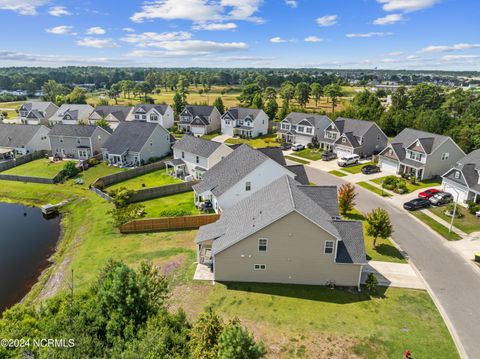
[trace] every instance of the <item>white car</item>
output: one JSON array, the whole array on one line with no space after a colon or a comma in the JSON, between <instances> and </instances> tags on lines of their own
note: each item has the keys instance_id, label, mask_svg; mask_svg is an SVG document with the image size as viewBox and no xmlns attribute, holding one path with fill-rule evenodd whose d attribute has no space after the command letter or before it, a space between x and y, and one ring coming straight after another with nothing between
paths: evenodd
<instances>
[{"instance_id":1,"label":"white car","mask_svg":"<svg viewBox=\"0 0 480 359\"><path fill-rule=\"evenodd\" d=\"M292 148L291 146L292 151L299 151L304 149L305 147L304 145L300 144L292 144Z\"/></svg>"},{"instance_id":2,"label":"white car","mask_svg":"<svg viewBox=\"0 0 480 359\"><path fill-rule=\"evenodd\" d=\"M337 162L340 167L344 167L350 165L357 164L360 158L359 156L355 154L351 154L351 155L342 156Z\"/></svg>"}]
</instances>

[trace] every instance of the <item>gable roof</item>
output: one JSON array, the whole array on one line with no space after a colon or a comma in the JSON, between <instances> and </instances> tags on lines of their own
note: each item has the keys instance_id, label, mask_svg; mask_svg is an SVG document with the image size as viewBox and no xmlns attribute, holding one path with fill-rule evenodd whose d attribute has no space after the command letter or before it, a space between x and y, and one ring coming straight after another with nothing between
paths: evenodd
<instances>
[{"instance_id":1,"label":"gable roof","mask_svg":"<svg viewBox=\"0 0 480 359\"><path fill-rule=\"evenodd\" d=\"M309 122L312 126L321 131L325 130L332 122L332 121L329 117L322 115L313 114L297 112L292 112L286 116L285 120L288 120L291 124L296 125L305 120Z\"/></svg>"},{"instance_id":2,"label":"gable roof","mask_svg":"<svg viewBox=\"0 0 480 359\"><path fill-rule=\"evenodd\" d=\"M249 116L253 119L255 119L262 110L260 109L255 109L240 107L233 107L228 110L224 115L224 116L228 114L233 118L236 119L244 119Z\"/></svg>"},{"instance_id":3,"label":"gable roof","mask_svg":"<svg viewBox=\"0 0 480 359\"><path fill-rule=\"evenodd\" d=\"M349 145L354 148L360 147L360 145L352 132L346 132L342 134L335 142L337 144L345 145L345 143L343 143L342 138L346 138L348 142Z\"/></svg>"},{"instance_id":4,"label":"gable roof","mask_svg":"<svg viewBox=\"0 0 480 359\"><path fill-rule=\"evenodd\" d=\"M282 150L278 147L266 147L264 148L258 148L257 150L261 152L270 158L278 163L283 166L286 166L286 161Z\"/></svg>"},{"instance_id":5,"label":"gable roof","mask_svg":"<svg viewBox=\"0 0 480 359\"><path fill-rule=\"evenodd\" d=\"M476 191L480 191L480 186L479 182L480 178L480 148L471 152L457 162L456 166L447 172L443 177L449 179L467 186L467 187ZM463 175L464 182L461 178L458 179L454 177L455 171L460 171Z\"/></svg>"},{"instance_id":6,"label":"gable roof","mask_svg":"<svg viewBox=\"0 0 480 359\"><path fill-rule=\"evenodd\" d=\"M337 221L311 198L308 191L304 191L297 181L285 175L270 184L259 190L255 194L239 202L232 207L223 211L219 220L212 224L200 227L196 240L197 243L207 239L214 239L212 246L212 251L214 255L219 253L288 214L295 211L338 239L343 241L345 235L345 243L344 248L346 253L342 252L337 261L349 263L366 263L366 257L363 239L363 233L361 223L344 230L342 222L346 222L348 226L351 221ZM353 262L346 262L350 258ZM347 234L350 230L354 231Z\"/></svg>"},{"instance_id":7,"label":"gable roof","mask_svg":"<svg viewBox=\"0 0 480 359\"><path fill-rule=\"evenodd\" d=\"M271 160L271 159L260 151L256 150L245 144L243 144L237 148L231 153L205 173L201 182L193 186L193 189L198 193L202 193L210 190L215 196L220 196L237 183L248 174L252 172L256 168L265 162Z\"/></svg>"},{"instance_id":8,"label":"gable roof","mask_svg":"<svg viewBox=\"0 0 480 359\"><path fill-rule=\"evenodd\" d=\"M427 132L413 129L409 128L405 128L391 141L392 145L395 144L401 144L404 149L415 143L415 141L419 140L427 155L436 151L437 148L446 141L450 139L450 137Z\"/></svg>"},{"instance_id":9,"label":"gable roof","mask_svg":"<svg viewBox=\"0 0 480 359\"><path fill-rule=\"evenodd\" d=\"M151 111L149 110L154 109L162 115L164 115L169 106L170 105L164 104L139 104L135 106L133 112L137 112L138 110L142 110L146 112Z\"/></svg>"},{"instance_id":10,"label":"gable roof","mask_svg":"<svg viewBox=\"0 0 480 359\"><path fill-rule=\"evenodd\" d=\"M204 139L191 135L184 135L183 138L175 142L172 148L178 150L187 152L192 153L201 157L207 158L223 144L221 143Z\"/></svg>"},{"instance_id":11,"label":"gable roof","mask_svg":"<svg viewBox=\"0 0 480 359\"><path fill-rule=\"evenodd\" d=\"M375 125L375 122L339 117L334 122L338 130L342 133L346 133L351 132L354 136L361 137L373 126Z\"/></svg>"},{"instance_id":12,"label":"gable roof","mask_svg":"<svg viewBox=\"0 0 480 359\"><path fill-rule=\"evenodd\" d=\"M186 110L193 116L205 117L209 117L211 115L215 108L215 106L199 105L186 105L182 112Z\"/></svg>"},{"instance_id":13,"label":"gable roof","mask_svg":"<svg viewBox=\"0 0 480 359\"><path fill-rule=\"evenodd\" d=\"M104 143L103 148L107 149L109 153L116 154L122 154L128 151L136 152L140 152L148 140L155 129L160 126L158 124L139 121L129 121L127 122L121 122L108 140Z\"/></svg>"},{"instance_id":14,"label":"gable roof","mask_svg":"<svg viewBox=\"0 0 480 359\"><path fill-rule=\"evenodd\" d=\"M0 147L15 148L20 148L28 144L41 128L47 128L44 126L21 124L0 124Z\"/></svg>"},{"instance_id":15,"label":"gable roof","mask_svg":"<svg viewBox=\"0 0 480 359\"><path fill-rule=\"evenodd\" d=\"M301 184L304 185L309 185L310 182L304 166L300 164L295 164L291 165L285 165L284 167L290 171L295 174L295 180Z\"/></svg>"},{"instance_id":16,"label":"gable roof","mask_svg":"<svg viewBox=\"0 0 480 359\"><path fill-rule=\"evenodd\" d=\"M99 127L95 125L89 125L59 124L55 124L49 133L49 136L57 136L80 137L91 137L95 131Z\"/></svg>"},{"instance_id":17,"label":"gable roof","mask_svg":"<svg viewBox=\"0 0 480 359\"><path fill-rule=\"evenodd\" d=\"M63 104L58 109L54 115L57 121L61 121L66 114L68 114L75 120L88 118L93 111L93 107L87 104Z\"/></svg>"},{"instance_id":18,"label":"gable roof","mask_svg":"<svg viewBox=\"0 0 480 359\"><path fill-rule=\"evenodd\" d=\"M102 118L104 118L111 114L117 119L120 121L125 121L132 109L132 107L128 106L97 106L94 110L90 116L93 114L97 114Z\"/></svg>"},{"instance_id":19,"label":"gable roof","mask_svg":"<svg viewBox=\"0 0 480 359\"><path fill-rule=\"evenodd\" d=\"M38 111L44 112L51 106L58 108L56 105L51 102L41 101L35 102L27 102L23 104L20 108L20 110L27 111L37 110Z\"/></svg>"}]
</instances>

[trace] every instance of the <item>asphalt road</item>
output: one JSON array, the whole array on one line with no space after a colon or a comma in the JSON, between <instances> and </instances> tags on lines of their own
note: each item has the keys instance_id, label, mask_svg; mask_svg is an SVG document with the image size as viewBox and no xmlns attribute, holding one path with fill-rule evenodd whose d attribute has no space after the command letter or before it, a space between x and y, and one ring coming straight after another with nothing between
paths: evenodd
<instances>
[{"instance_id":1,"label":"asphalt road","mask_svg":"<svg viewBox=\"0 0 480 359\"><path fill-rule=\"evenodd\" d=\"M464 350L463 356L473 359L480 358L480 271L475 268L454 250L446 245L444 239L419 222L405 211L377 195L369 191L357 186L358 194L356 208L365 213L374 208L382 207L390 213L391 218L394 229L393 239L408 256L413 264L418 270L430 288L437 303L441 307ZM310 181L320 185L341 185L347 181L314 168L306 167Z\"/></svg>"}]
</instances>

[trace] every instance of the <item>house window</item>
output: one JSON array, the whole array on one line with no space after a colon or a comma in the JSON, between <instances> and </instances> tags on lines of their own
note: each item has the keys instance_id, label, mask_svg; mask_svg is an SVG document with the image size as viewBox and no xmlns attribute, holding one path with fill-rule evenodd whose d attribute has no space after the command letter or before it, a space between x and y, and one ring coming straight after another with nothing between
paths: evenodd
<instances>
[{"instance_id":1,"label":"house window","mask_svg":"<svg viewBox=\"0 0 480 359\"><path fill-rule=\"evenodd\" d=\"M246 182L245 186L245 190L248 191L252 190L251 189L251 182Z\"/></svg>"},{"instance_id":2,"label":"house window","mask_svg":"<svg viewBox=\"0 0 480 359\"><path fill-rule=\"evenodd\" d=\"M380 140L381 137L380 134L377 134L377 140Z\"/></svg>"},{"instance_id":3,"label":"house window","mask_svg":"<svg viewBox=\"0 0 480 359\"><path fill-rule=\"evenodd\" d=\"M448 151L447 153L443 153L442 156L442 158L441 158L443 161L448 160L449 156L449 155Z\"/></svg>"},{"instance_id":4,"label":"house window","mask_svg":"<svg viewBox=\"0 0 480 359\"><path fill-rule=\"evenodd\" d=\"M184 159L185 158L185 154L182 150L181 155L182 159Z\"/></svg>"},{"instance_id":5,"label":"house window","mask_svg":"<svg viewBox=\"0 0 480 359\"><path fill-rule=\"evenodd\" d=\"M307 127L306 129L306 133L307 133L311 134L312 132L312 128L311 127Z\"/></svg>"},{"instance_id":6,"label":"house window","mask_svg":"<svg viewBox=\"0 0 480 359\"><path fill-rule=\"evenodd\" d=\"M63 143L63 138L60 138L60 142Z\"/></svg>"},{"instance_id":7,"label":"house window","mask_svg":"<svg viewBox=\"0 0 480 359\"><path fill-rule=\"evenodd\" d=\"M153 121L158 121L158 116L153 114L151 115L150 116L150 120Z\"/></svg>"},{"instance_id":8,"label":"house window","mask_svg":"<svg viewBox=\"0 0 480 359\"><path fill-rule=\"evenodd\" d=\"M77 143L80 144L81 143L80 138L77 138Z\"/></svg>"},{"instance_id":9,"label":"house window","mask_svg":"<svg viewBox=\"0 0 480 359\"><path fill-rule=\"evenodd\" d=\"M139 119L141 117L137 114L135 114L135 119Z\"/></svg>"},{"instance_id":10,"label":"house window","mask_svg":"<svg viewBox=\"0 0 480 359\"><path fill-rule=\"evenodd\" d=\"M454 175L455 178L458 179L460 178L460 172L458 171L456 171Z\"/></svg>"},{"instance_id":11,"label":"house window","mask_svg":"<svg viewBox=\"0 0 480 359\"><path fill-rule=\"evenodd\" d=\"M266 252L267 250L267 244L268 240L265 238L260 238L258 242L258 251L261 252Z\"/></svg>"},{"instance_id":12,"label":"house window","mask_svg":"<svg viewBox=\"0 0 480 359\"><path fill-rule=\"evenodd\" d=\"M346 138L342 138L342 143L346 143Z\"/></svg>"},{"instance_id":13,"label":"house window","mask_svg":"<svg viewBox=\"0 0 480 359\"><path fill-rule=\"evenodd\" d=\"M199 156L196 156L196 162L198 165L199 161Z\"/></svg>"},{"instance_id":14,"label":"house window","mask_svg":"<svg viewBox=\"0 0 480 359\"><path fill-rule=\"evenodd\" d=\"M266 265L264 264L254 264L254 270L266 270Z\"/></svg>"},{"instance_id":15,"label":"house window","mask_svg":"<svg viewBox=\"0 0 480 359\"><path fill-rule=\"evenodd\" d=\"M148 117L146 115L142 115L142 119L146 119Z\"/></svg>"},{"instance_id":16,"label":"house window","mask_svg":"<svg viewBox=\"0 0 480 359\"><path fill-rule=\"evenodd\" d=\"M304 132L304 126L298 126L298 131L300 132Z\"/></svg>"},{"instance_id":17,"label":"house window","mask_svg":"<svg viewBox=\"0 0 480 359\"><path fill-rule=\"evenodd\" d=\"M325 244L324 253L327 254L332 254L333 252L334 246L334 242L332 241L326 241Z\"/></svg>"}]
</instances>

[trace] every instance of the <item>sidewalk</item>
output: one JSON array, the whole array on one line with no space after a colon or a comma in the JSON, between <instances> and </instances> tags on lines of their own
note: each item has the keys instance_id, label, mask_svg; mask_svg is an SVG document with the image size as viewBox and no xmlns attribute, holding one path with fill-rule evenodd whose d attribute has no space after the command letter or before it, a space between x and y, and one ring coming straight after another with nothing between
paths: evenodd
<instances>
[{"instance_id":1,"label":"sidewalk","mask_svg":"<svg viewBox=\"0 0 480 359\"><path fill-rule=\"evenodd\" d=\"M416 273L410 264L375 261L369 261L363 271L361 280L364 284L368 274L372 273L377 277L379 285L414 289L426 289L423 281Z\"/></svg>"},{"instance_id":2,"label":"sidewalk","mask_svg":"<svg viewBox=\"0 0 480 359\"><path fill-rule=\"evenodd\" d=\"M439 217L427 209L424 209L420 211L433 219L437 222L443 225L444 227L449 228L450 228L450 223ZM457 228L453 226L452 229L453 232L458 234L459 235L463 238L467 237L468 236L467 233L464 232Z\"/></svg>"}]
</instances>

